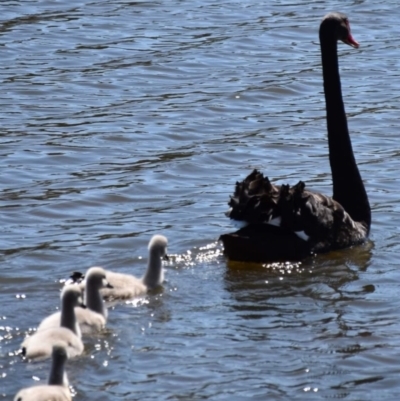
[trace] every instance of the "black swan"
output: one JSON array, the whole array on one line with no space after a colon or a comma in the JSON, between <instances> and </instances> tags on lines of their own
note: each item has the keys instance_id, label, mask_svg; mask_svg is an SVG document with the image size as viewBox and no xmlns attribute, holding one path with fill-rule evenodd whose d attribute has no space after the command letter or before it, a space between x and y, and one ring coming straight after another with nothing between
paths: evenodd
<instances>
[{"instance_id":1,"label":"black swan","mask_svg":"<svg viewBox=\"0 0 400 401\"><path fill-rule=\"evenodd\" d=\"M352 36L348 19L343 13L334 12L326 15L321 22L319 34L322 58L323 79L326 107L329 154L333 186L333 196L331 197L306 190L304 182L300 181L294 186L273 184L256 169L242 181L236 183L235 191L229 202L230 209L226 216L242 223L244 227L233 233L221 235L220 239L223 243L225 255L232 260L262 262L290 260L300 260L312 254L343 248L362 243L368 236L371 223L371 211L366 191L357 166L353 153L342 96L337 53L337 41L340 40L357 49L359 45Z\"/></svg>"}]
</instances>

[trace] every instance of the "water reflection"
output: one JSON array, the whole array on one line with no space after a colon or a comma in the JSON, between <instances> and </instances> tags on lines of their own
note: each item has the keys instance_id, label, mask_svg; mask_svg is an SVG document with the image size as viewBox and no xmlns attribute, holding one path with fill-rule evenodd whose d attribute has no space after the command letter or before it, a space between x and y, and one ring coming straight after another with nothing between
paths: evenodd
<instances>
[{"instance_id":1,"label":"water reflection","mask_svg":"<svg viewBox=\"0 0 400 401\"><path fill-rule=\"evenodd\" d=\"M366 244L338 252L333 252L322 254L298 263L287 262L266 264L251 264L228 261L226 272L224 277L226 290L230 292L238 302L239 306L235 303L233 307L243 308L247 302L254 307L260 308L263 304L267 305L269 300L300 296L307 296L314 300L342 300L351 296L361 295L366 292L373 292L373 285L367 285L360 290L354 292L349 292L349 283L353 283L358 280L360 272L364 272L368 268L373 252L373 242L369 240Z\"/></svg>"}]
</instances>

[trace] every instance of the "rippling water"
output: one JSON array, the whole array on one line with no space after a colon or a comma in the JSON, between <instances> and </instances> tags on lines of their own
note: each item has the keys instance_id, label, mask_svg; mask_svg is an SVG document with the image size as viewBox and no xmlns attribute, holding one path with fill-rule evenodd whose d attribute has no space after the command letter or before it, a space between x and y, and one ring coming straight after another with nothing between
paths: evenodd
<instances>
[{"instance_id":1,"label":"rippling water","mask_svg":"<svg viewBox=\"0 0 400 401\"><path fill-rule=\"evenodd\" d=\"M344 2L223 0L93 1L3 0L0 21L0 122L0 180L2 231L0 246L0 398L11 399L18 389L47 379L49 362L28 364L16 352L27 331L58 306L60 281L74 271L98 265L140 275L146 266L148 241L155 232L169 236L171 257L163 290L136 302L116 306L110 311L108 329L102 336L87 340L85 356L68 362L69 379L78 400L244 400L332 399L361 400L396 400L400 392L399 241L399 131L400 65L398 33L399 1L352 1ZM299 265L262 266L226 263L217 236L232 229L223 213L235 181L257 166L279 182L305 180L314 189L331 193L317 27L325 12L336 9L349 14L354 36L361 44L359 51L340 45L342 84L355 153L374 209L371 241L364 246L320 256Z\"/></svg>"}]
</instances>

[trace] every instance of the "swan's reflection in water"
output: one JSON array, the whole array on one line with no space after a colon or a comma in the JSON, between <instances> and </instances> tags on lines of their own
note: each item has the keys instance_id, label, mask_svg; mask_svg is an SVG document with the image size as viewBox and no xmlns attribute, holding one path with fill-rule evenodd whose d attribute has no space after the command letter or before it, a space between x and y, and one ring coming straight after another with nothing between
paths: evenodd
<instances>
[{"instance_id":1,"label":"swan's reflection in water","mask_svg":"<svg viewBox=\"0 0 400 401\"><path fill-rule=\"evenodd\" d=\"M227 267L225 275L225 288L238 300L243 300L247 295L255 301L263 302L272 298L280 298L305 294L309 294L311 298L320 299L325 299L326 293L332 291L331 296L335 299L334 294L342 294L346 285L357 280L359 271L366 271L372 255L373 242L369 241L365 244L356 247L320 255L301 262L282 262L263 264L241 263L227 260ZM321 285L321 291L316 289Z\"/></svg>"}]
</instances>

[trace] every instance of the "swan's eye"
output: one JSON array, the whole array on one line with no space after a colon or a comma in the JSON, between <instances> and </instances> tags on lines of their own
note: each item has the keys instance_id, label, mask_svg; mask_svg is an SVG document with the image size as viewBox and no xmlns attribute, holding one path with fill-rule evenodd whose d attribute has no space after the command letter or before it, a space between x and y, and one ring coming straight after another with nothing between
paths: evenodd
<instances>
[{"instance_id":1,"label":"swan's eye","mask_svg":"<svg viewBox=\"0 0 400 401\"><path fill-rule=\"evenodd\" d=\"M349 21L348 19L344 19L343 22L345 27L348 31L349 33L350 31L350 26Z\"/></svg>"}]
</instances>

